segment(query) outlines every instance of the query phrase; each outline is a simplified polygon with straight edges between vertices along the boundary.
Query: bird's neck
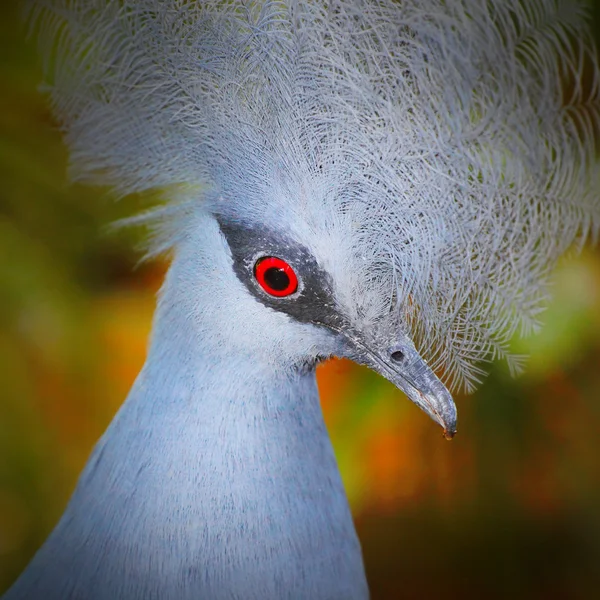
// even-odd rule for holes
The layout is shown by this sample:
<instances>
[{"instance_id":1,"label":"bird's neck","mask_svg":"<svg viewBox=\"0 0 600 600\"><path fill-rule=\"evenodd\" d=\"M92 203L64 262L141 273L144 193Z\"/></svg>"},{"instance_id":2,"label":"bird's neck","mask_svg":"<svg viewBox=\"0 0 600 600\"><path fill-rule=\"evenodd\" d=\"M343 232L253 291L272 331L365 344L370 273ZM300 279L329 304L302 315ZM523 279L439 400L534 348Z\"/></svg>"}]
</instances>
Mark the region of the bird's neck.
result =
<instances>
[{"instance_id":1,"label":"bird's neck","mask_svg":"<svg viewBox=\"0 0 600 600\"><path fill-rule=\"evenodd\" d=\"M65 575L56 564L57 560L76 579L69 589L98 589L97 599L125 597L116 583L134 581L140 588L126 593L128 598L162 597L184 599L202 597L278 598L321 597L363 598L367 594L360 549L320 407L314 369L295 369L277 377L255 357L232 353L227 360L215 360L215 339L204 339L201 318L185 336L185 325L159 310L155 339L146 364L127 399L93 453L60 524L37 557L37 569L50 563L63 599Z\"/></svg>"},{"instance_id":2,"label":"bird's neck","mask_svg":"<svg viewBox=\"0 0 600 600\"><path fill-rule=\"evenodd\" d=\"M247 510L256 502L271 498L283 503L284 499L317 504L321 498L313 495L318 488L325 494L338 494L345 501L333 453L321 414L314 370L292 373L281 379L265 377L264 370L251 361L233 357L223 367L216 364L200 350L189 364L172 364L172 372L168 372L158 363L147 363L124 405L100 443L98 454L103 454L89 474L94 479L106 476L102 462L106 461L115 478L130 485L133 494L140 494L141 487L156 486L152 497L168 496L171 505L197 507L213 516L221 513L229 519L236 516L236 511Z\"/></svg>"}]
</instances>

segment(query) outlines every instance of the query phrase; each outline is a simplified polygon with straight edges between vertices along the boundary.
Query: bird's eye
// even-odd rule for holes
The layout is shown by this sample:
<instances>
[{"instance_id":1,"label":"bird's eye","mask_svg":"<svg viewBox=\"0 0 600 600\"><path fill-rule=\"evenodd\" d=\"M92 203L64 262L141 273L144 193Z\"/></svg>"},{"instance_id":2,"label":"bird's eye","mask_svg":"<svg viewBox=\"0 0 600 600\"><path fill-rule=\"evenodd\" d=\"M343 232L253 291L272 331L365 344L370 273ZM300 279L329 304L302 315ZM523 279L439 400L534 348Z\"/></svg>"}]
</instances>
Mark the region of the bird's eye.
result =
<instances>
[{"instance_id":1,"label":"bird's eye","mask_svg":"<svg viewBox=\"0 0 600 600\"><path fill-rule=\"evenodd\" d=\"M298 285L298 279L292 267L286 262L279 258L270 256L261 258L255 263L254 270L254 275L257 281L263 290L271 296L280 297L288 296L296 292Z\"/></svg>"}]
</instances>

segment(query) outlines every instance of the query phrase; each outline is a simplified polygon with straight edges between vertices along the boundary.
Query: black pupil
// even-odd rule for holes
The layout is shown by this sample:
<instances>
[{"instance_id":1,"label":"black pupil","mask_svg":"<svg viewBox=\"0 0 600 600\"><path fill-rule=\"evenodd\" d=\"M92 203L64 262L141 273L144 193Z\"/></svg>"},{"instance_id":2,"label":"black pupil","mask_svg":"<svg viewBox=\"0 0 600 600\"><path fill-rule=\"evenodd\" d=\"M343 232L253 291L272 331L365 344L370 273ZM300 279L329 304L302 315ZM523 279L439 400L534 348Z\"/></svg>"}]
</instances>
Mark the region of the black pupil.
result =
<instances>
[{"instance_id":1,"label":"black pupil","mask_svg":"<svg viewBox=\"0 0 600 600\"><path fill-rule=\"evenodd\" d=\"M290 280L288 276L284 270L280 268L275 267L271 267L265 271L264 276L265 281L271 289L278 291L284 290L290 285Z\"/></svg>"}]
</instances>

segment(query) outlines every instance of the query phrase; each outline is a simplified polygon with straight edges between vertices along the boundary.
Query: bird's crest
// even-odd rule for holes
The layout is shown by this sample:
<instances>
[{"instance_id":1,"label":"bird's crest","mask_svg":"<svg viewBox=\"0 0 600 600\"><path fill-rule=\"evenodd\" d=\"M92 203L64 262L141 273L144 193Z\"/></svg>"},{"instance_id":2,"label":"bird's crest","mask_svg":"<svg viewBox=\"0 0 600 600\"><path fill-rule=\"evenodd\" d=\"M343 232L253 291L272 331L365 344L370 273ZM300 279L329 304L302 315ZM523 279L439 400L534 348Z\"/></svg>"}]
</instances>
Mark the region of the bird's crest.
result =
<instances>
[{"instance_id":1,"label":"bird's crest","mask_svg":"<svg viewBox=\"0 0 600 600\"><path fill-rule=\"evenodd\" d=\"M260 221L265 214L294 214L294 221L332 237L354 261L354 287L400 308L421 353L448 382L469 388L478 380L480 359L508 356L508 342L516 330L532 330L544 301L549 275L559 256L571 245L597 235L600 226L599 173L595 157L599 138L600 82L594 46L585 27L585 10L573 0L454 0L333 0L329 1L159 0L41 0L34 2L32 21L44 46L50 96L71 151L72 175L79 180L109 185L120 194L178 185L185 200L160 213L172 245L192 211L211 205L241 218Z\"/></svg>"}]
</instances>

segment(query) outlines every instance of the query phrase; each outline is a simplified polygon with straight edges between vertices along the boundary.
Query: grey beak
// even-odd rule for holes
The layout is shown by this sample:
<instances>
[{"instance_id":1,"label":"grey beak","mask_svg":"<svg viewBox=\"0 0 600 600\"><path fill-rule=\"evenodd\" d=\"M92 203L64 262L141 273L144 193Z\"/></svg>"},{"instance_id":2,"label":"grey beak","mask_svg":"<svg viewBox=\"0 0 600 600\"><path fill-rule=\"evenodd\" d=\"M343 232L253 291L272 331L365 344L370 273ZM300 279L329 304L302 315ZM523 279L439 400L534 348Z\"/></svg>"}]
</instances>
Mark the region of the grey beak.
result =
<instances>
[{"instance_id":1,"label":"grey beak","mask_svg":"<svg viewBox=\"0 0 600 600\"><path fill-rule=\"evenodd\" d=\"M443 427L445 438L450 439L455 435L457 417L455 404L450 393L419 354L412 344L408 343L393 346L384 352L373 350L355 339L349 339L358 355L353 359L373 369L390 381L406 394L409 398L435 421Z\"/></svg>"}]
</instances>

